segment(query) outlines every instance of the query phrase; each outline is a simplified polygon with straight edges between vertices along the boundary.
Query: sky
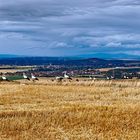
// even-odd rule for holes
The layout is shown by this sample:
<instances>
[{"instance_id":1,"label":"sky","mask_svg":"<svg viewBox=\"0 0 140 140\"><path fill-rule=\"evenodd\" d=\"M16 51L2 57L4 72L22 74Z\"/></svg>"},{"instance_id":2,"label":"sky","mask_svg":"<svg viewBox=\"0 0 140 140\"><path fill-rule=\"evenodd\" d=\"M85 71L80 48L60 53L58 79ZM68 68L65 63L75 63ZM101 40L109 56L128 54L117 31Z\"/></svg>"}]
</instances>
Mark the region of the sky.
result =
<instances>
[{"instance_id":1,"label":"sky","mask_svg":"<svg viewBox=\"0 0 140 140\"><path fill-rule=\"evenodd\" d=\"M85 55L99 53L111 54L117 57L121 54L131 55L135 55L140 56L140 0L0 0L0 54L12 54L23 55L46 56L70 56Z\"/></svg>"}]
</instances>

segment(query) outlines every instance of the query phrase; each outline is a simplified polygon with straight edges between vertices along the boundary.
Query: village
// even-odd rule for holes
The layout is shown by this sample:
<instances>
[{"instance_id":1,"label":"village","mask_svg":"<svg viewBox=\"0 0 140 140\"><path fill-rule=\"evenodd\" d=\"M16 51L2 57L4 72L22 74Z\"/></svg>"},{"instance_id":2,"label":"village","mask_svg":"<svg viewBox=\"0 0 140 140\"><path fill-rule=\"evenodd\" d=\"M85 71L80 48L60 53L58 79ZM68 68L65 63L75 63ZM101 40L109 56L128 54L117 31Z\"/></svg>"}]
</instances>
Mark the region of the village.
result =
<instances>
[{"instance_id":1,"label":"village","mask_svg":"<svg viewBox=\"0 0 140 140\"><path fill-rule=\"evenodd\" d=\"M34 65L36 66L5 66L0 68L1 81L3 76L7 77L7 79L11 80L15 80L24 79L23 74L24 73L29 77L31 77L31 74L35 75L36 77L40 78L44 77L49 78L63 77L64 73L65 73L71 77L74 78L83 78L91 80L96 79L102 80L121 79L139 79L140 77L140 67L124 67L106 68L99 68L101 69L96 68L80 67L76 66L74 67L62 65L44 65L38 66Z\"/></svg>"}]
</instances>

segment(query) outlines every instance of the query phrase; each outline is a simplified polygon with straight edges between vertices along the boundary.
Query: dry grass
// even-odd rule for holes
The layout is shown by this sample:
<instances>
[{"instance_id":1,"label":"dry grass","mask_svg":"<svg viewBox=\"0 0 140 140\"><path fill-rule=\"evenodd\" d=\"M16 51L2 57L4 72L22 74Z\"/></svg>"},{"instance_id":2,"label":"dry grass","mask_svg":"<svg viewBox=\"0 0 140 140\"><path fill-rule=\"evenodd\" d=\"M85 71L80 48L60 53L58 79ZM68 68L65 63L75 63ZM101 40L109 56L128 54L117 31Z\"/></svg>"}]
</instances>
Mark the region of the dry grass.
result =
<instances>
[{"instance_id":1,"label":"dry grass","mask_svg":"<svg viewBox=\"0 0 140 140\"><path fill-rule=\"evenodd\" d=\"M7 83L0 84L0 139L5 140L9 139L10 140L29 140L27 139L34 140L45 140L97 140L140 140L140 82L138 81L89 81L70 82L57 83L53 81L48 81L42 80L36 83L28 82L28 85L12 83L7 84Z\"/></svg>"}]
</instances>

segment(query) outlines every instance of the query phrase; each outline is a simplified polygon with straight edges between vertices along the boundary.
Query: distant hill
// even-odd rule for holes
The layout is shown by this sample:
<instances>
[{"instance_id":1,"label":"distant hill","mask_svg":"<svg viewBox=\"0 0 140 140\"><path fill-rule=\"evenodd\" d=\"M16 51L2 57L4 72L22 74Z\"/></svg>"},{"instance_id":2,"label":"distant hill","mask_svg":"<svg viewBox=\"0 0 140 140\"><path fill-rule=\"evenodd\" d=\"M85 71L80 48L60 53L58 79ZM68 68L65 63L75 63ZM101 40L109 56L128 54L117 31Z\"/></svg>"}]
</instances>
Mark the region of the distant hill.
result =
<instances>
[{"instance_id":1,"label":"distant hill","mask_svg":"<svg viewBox=\"0 0 140 140\"><path fill-rule=\"evenodd\" d=\"M19 57L18 55L6 54L0 54L0 59L10 58L14 58Z\"/></svg>"},{"instance_id":2,"label":"distant hill","mask_svg":"<svg viewBox=\"0 0 140 140\"><path fill-rule=\"evenodd\" d=\"M82 58L78 59L63 57L23 57L9 56L6 58L7 57L2 57L0 60L0 65L24 65L22 66L29 65L47 65L51 64L54 65L58 65L80 67L90 67L95 68L112 67L129 66L140 66L140 61L138 60L108 60L96 58Z\"/></svg>"},{"instance_id":3,"label":"distant hill","mask_svg":"<svg viewBox=\"0 0 140 140\"><path fill-rule=\"evenodd\" d=\"M8 54L0 54L0 59L15 58L24 58L39 59L37 58L41 59L56 60L75 60L95 58L98 59L102 59L113 60L111 59L116 60L140 60L140 56L138 55L132 55L121 53L116 54L106 53L93 53L89 54L86 54L73 56L65 57L45 57L29 56L20 55Z\"/></svg>"},{"instance_id":4,"label":"distant hill","mask_svg":"<svg viewBox=\"0 0 140 140\"><path fill-rule=\"evenodd\" d=\"M130 60L131 59L137 59L135 60L139 59L140 61L140 56L138 55L132 55L120 53L118 54L103 53L92 53L94 54L90 54L80 55L76 57L83 58L95 58L110 59L124 59L122 60L126 59Z\"/></svg>"}]
</instances>

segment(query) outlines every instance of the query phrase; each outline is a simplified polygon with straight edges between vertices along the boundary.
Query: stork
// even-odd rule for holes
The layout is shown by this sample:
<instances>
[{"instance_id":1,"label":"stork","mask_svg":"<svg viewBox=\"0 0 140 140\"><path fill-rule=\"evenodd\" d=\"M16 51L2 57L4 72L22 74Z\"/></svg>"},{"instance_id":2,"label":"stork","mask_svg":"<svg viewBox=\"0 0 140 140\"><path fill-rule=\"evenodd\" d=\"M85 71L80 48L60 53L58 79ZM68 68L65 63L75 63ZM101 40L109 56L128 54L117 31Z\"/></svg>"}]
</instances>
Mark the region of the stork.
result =
<instances>
[{"instance_id":1,"label":"stork","mask_svg":"<svg viewBox=\"0 0 140 140\"><path fill-rule=\"evenodd\" d=\"M60 82L61 81L63 80L63 77L59 76L58 77L57 75L56 80Z\"/></svg>"},{"instance_id":2,"label":"stork","mask_svg":"<svg viewBox=\"0 0 140 140\"><path fill-rule=\"evenodd\" d=\"M92 80L93 80L93 77L90 76L89 79Z\"/></svg>"},{"instance_id":3,"label":"stork","mask_svg":"<svg viewBox=\"0 0 140 140\"><path fill-rule=\"evenodd\" d=\"M124 75L123 78L126 79L128 77Z\"/></svg>"},{"instance_id":4,"label":"stork","mask_svg":"<svg viewBox=\"0 0 140 140\"><path fill-rule=\"evenodd\" d=\"M129 79L129 77L125 75L122 77L125 79Z\"/></svg>"},{"instance_id":5,"label":"stork","mask_svg":"<svg viewBox=\"0 0 140 140\"><path fill-rule=\"evenodd\" d=\"M68 73L64 72L64 78L67 79L72 80L72 78L68 75L66 74Z\"/></svg>"},{"instance_id":6,"label":"stork","mask_svg":"<svg viewBox=\"0 0 140 140\"><path fill-rule=\"evenodd\" d=\"M108 76L105 78L108 80L110 80L110 77Z\"/></svg>"},{"instance_id":7,"label":"stork","mask_svg":"<svg viewBox=\"0 0 140 140\"><path fill-rule=\"evenodd\" d=\"M111 79L114 79L114 76L111 76Z\"/></svg>"},{"instance_id":8,"label":"stork","mask_svg":"<svg viewBox=\"0 0 140 140\"><path fill-rule=\"evenodd\" d=\"M96 79L94 76L93 80L95 81Z\"/></svg>"},{"instance_id":9,"label":"stork","mask_svg":"<svg viewBox=\"0 0 140 140\"><path fill-rule=\"evenodd\" d=\"M4 73L1 78L2 78L2 81L9 81L7 77L6 77Z\"/></svg>"},{"instance_id":10,"label":"stork","mask_svg":"<svg viewBox=\"0 0 140 140\"><path fill-rule=\"evenodd\" d=\"M38 80L39 80L32 72L31 74L31 78L33 81Z\"/></svg>"},{"instance_id":11,"label":"stork","mask_svg":"<svg viewBox=\"0 0 140 140\"><path fill-rule=\"evenodd\" d=\"M24 73L23 74L23 78L29 80L30 82L30 78Z\"/></svg>"}]
</instances>

